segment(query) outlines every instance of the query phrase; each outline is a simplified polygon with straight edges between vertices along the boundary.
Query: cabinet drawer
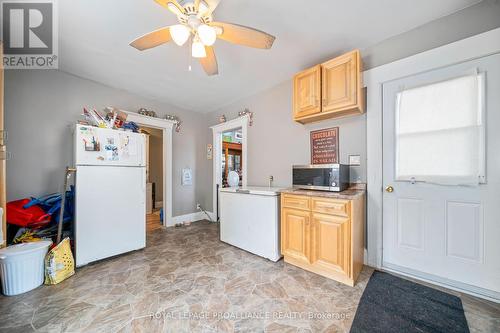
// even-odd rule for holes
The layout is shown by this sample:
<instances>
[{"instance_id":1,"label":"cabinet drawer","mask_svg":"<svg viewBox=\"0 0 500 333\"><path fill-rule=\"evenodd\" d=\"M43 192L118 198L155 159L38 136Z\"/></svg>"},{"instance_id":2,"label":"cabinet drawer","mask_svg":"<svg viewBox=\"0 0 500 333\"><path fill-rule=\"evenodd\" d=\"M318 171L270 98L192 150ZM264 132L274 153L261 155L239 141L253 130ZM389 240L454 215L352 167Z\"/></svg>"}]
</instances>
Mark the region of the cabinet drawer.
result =
<instances>
[{"instance_id":1,"label":"cabinet drawer","mask_svg":"<svg viewBox=\"0 0 500 333\"><path fill-rule=\"evenodd\" d=\"M300 209L305 210L310 210L310 198L304 196L290 195L284 194L282 197L282 206L284 207Z\"/></svg>"},{"instance_id":2,"label":"cabinet drawer","mask_svg":"<svg viewBox=\"0 0 500 333\"><path fill-rule=\"evenodd\" d=\"M335 215L347 217L349 216L349 200L343 200L323 198L312 198L312 211L315 212Z\"/></svg>"}]
</instances>

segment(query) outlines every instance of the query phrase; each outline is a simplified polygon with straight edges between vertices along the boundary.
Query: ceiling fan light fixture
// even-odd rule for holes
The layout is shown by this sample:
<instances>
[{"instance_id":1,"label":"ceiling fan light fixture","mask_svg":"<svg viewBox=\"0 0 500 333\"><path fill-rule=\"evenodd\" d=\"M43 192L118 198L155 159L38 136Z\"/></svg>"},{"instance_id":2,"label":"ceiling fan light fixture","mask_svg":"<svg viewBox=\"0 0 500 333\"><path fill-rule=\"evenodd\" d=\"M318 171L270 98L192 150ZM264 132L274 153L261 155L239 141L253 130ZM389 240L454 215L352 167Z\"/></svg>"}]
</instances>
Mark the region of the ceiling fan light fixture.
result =
<instances>
[{"instance_id":1,"label":"ceiling fan light fixture","mask_svg":"<svg viewBox=\"0 0 500 333\"><path fill-rule=\"evenodd\" d=\"M192 44L192 57L197 58L204 58L207 56L205 48L205 46L202 42L198 40L194 40Z\"/></svg>"},{"instance_id":2,"label":"ceiling fan light fixture","mask_svg":"<svg viewBox=\"0 0 500 333\"><path fill-rule=\"evenodd\" d=\"M170 27L170 33L173 41L179 46L180 46L184 45L189 38L191 34L191 32L187 26L181 24L177 24Z\"/></svg>"},{"instance_id":3,"label":"ceiling fan light fixture","mask_svg":"<svg viewBox=\"0 0 500 333\"><path fill-rule=\"evenodd\" d=\"M207 46L212 46L215 42L217 38L217 34L214 28L205 24L201 24L197 29L198 35L202 43Z\"/></svg>"}]
</instances>

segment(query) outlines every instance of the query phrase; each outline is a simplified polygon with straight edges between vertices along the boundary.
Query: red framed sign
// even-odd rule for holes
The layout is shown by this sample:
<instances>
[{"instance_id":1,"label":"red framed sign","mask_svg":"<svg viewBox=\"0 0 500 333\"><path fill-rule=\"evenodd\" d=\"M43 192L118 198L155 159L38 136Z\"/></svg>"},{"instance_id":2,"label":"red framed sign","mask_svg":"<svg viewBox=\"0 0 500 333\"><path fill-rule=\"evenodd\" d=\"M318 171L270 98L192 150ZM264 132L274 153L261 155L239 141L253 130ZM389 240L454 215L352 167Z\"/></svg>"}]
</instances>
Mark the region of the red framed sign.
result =
<instances>
[{"instance_id":1,"label":"red framed sign","mask_svg":"<svg viewBox=\"0 0 500 333\"><path fill-rule=\"evenodd\" d=\"M323 129L321 130L311 131L310 136L311 162L313 164L331 164L338 163L339 145L339 130L338 126L333 128Z\"/></svg>"}]
</instances>

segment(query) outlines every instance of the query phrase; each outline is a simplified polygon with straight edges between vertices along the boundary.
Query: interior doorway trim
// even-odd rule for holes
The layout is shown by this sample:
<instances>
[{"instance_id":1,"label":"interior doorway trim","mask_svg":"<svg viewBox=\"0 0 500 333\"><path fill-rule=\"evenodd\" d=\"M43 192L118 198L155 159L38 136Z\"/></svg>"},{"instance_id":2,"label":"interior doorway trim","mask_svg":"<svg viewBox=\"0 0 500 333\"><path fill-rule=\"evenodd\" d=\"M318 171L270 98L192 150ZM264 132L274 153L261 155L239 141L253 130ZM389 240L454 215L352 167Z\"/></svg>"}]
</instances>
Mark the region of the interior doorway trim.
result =
<instances>
[{"instance_id":1,"label":"interior doorway trim","mask_svg":"<svg viewBox=\"0 0 500 333\"><path fill-rule=\"evenodd\" d=\"M382 215L383 195L383 180L382 175L383 165L382 134L383 96L382 92L383 84L393 80L441 68L490 55L500 53L500 27L493 30L455 42L368 70L364 72L364 81L367 87L367 164L368 202L367 221L368 248L367 265L379 268L383 267L382 249L383 241L383 219Z\"/></svg>"},{"instance_id":2,"label":"interior doorway trim","mask_svg":"<svg viewBox=\"0 0 500 333\"><path fill-rule=\"evenodd\" d=\"M131 121L141 125L162 130L163 134L163 147L164 151L163 166L163 197L164 219L162 222L163 226L173 226L173 220L172 180L173 160L173 149L172 139L175 122L169 120L142 115L132 112L119 110L127 114L127 121Z\"/></svg>"},{"instance_id":3,"label":"interior doorway trim","mask_svg":"<svg viewBox=\"0 0 500 333\"><path fill-rule=\"evenodd\" d=\"M213 203L212 210L217 217L217 184L221 184L222 180L221 172L220 172L222 165L222 133L236 129L241 128L242 132L242 185L243 187L247 186L247 151L249 116L246 115L229 121L212 126L211 128L213 132L213 198Z\"/></svg>"}]
</instances>

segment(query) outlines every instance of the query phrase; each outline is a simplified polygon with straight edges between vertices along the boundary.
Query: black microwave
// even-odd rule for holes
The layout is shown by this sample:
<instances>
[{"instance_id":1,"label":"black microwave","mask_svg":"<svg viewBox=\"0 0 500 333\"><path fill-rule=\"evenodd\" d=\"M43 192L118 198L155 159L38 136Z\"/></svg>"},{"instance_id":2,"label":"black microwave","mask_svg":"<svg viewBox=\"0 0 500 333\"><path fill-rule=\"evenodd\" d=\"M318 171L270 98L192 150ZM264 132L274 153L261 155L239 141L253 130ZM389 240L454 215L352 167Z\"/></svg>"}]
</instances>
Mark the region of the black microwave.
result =
<instances>
[{"instance_id":1,"label":"black microwave","mask_svg":"<svg viewBox=\"0 0 500 333\"><path fill-rule=\"evenodd\" d=\"M320 164L318 165L297 165L293 166L293 188L339 192L347 189L350 183L349 166L341 164Z\"/></svg>"}]
</instances>

